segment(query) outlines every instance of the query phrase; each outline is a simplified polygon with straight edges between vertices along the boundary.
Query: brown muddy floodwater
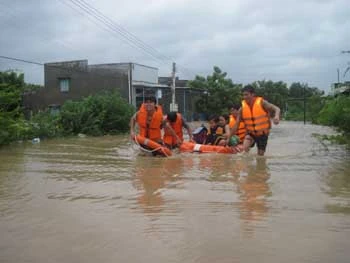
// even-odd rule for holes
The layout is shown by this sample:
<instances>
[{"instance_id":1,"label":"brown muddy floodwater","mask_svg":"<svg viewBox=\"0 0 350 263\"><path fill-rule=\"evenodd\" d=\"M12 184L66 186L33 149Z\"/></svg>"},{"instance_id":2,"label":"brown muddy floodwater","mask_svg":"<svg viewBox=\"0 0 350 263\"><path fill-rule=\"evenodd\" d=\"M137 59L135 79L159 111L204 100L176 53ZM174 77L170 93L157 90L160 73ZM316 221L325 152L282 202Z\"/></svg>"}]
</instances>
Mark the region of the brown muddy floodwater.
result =
<instances>
[{"instance_id":1,"label":"brown muddy floodwater","mask_svg":"<svg viewBox=\"0 0 350 263\"><path fill-rule=\"evenodd\" d=\"M138 148L130 142L128 136L115 136L49 140L36 144L26 143L0 148L0 263L15 262L82 262L86 263L127 262L284 262L350 262L350 156L344 147L319 142L311 133L327 134L332 132L330 128L283 121L279 126L274 126L269 141L266 157L257 159L254 151L247 155L201 154L177 154L169 158L156 158L140 156Z\"/></svg>"}]
</instances>

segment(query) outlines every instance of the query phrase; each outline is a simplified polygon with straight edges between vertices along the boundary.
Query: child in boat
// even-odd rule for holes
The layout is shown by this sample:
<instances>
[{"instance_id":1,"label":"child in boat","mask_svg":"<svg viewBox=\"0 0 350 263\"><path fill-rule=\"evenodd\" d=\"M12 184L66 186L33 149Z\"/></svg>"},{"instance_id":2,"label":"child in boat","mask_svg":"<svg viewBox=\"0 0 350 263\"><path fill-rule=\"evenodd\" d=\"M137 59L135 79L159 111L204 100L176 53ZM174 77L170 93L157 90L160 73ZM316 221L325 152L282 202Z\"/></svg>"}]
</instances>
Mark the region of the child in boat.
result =
<instances>
[{"instance_id":1,"label":"child in boat","mask_svg":"<svg viewBox=\"0 0 350 263\"><path fill-rule=\"evenodd\" d=\"M208 122L209 124L209 128L207 136L205 141L204 144L213 145L215 145L216 141L218 137L217 132L218 127L219 129L219 117L216 115L210 115L209 118Z\"/></svg>"},{"instance_id":2,"label":"child in boat","mask_svg":"<svg viewBox=\"0 0 350 263\"><path fill-rule=\"evenodd\" d=\"M217 132L216 130L217 138L215 144L216 145L222 146L226 146L227 144L227 140L228 136L230 133L230 129L229 125L230 117L228 114L224 114L219 117L219 122ZM238 144L239 143L239 139L238 136L232 136L229 141L228 146L234 146Z\"/></svg>"},{"instance_id":3,"label":"child in boat","mask_svg":"<svg viewBox=\"0 0 350 263\"><path fill-rule=\"evenodd\" d=\"M206 140L207 136L208 130L203 123L201 126L195 129L192 133L193 137L192 137L195 143L196 142L198 144L204 144Z\"/></svg>"},{"instance_id":4,"label":"child in boat","mask_svg":"<svg viewBox=\"0 0 350 263\"><path fill-rule=\"evenodd\" d=\"M226 141L228 137L227 135L229 134L230 130L228 123L229 123L229 116L226 114L219 116L219 118L218 127L216 131L217 137L216 142L215 140L215 145L224 146L226 146Z\"/></svg>"},{"instance_id":5,"label":"child in boat","mask_svg":"<svg viewBox=\"0 0 350 263\"><path fill-rule=\"evenodd\" d=\"M215 144L222 146L234 146L238 144L239 142L239 137L235 135L233 137L232 135L228 144L227 143L227 138L229 137L230 131L230 127L229 125L230 121L230 117L228 114L224 114L219 117L219 127L221 127L221 129L218 129L217 132L218 136L220 133L222 128L223 134L218 137L217 141L219 141Z\"/></svg>"}]
</instances>

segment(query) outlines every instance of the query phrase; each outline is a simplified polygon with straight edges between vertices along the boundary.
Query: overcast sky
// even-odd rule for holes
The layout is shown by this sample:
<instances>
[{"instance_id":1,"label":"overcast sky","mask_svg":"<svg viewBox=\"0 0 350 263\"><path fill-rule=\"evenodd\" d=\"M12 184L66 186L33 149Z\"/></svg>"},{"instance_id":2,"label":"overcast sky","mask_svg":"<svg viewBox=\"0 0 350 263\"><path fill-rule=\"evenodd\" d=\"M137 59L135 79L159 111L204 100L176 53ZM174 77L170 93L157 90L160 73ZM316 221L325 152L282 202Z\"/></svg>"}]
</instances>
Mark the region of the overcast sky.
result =
<instances>
[{"instance_id":1,"label":"overcast sky","mask_svg":"<svg viewBox=\"0 0 350 263\"><path fill-rule=\"evenodd\" d=\"M204 75L212 74L214 64L218 66L236 83L246 84L253 81L262 79L288 82L303 82L329 92L332 83L337 81L337 68L339 68L341 81L350 80L350 72L342 77L350 61L350 54L341 54L341 50L350 50L350 0L283 0L212 0L187 1L183 0L132 0L128 1L110 0L83 0L130 33L137 37L130 42L117 31L121 28L114 27L112 32L81 8L73 4L82 0L0 0L0 56L8 56L42 63L68 60L89 59L89 64L123 62L135 62L159 68L159 76L171 75L171 61L175 61L179 66L178 77L192 80L195 74ZM0 70L17 69L24 72L26 81L43 84L43 67L0 59ZM142 46L141 50L134 45Z\"/></svg>"}]
</instances>

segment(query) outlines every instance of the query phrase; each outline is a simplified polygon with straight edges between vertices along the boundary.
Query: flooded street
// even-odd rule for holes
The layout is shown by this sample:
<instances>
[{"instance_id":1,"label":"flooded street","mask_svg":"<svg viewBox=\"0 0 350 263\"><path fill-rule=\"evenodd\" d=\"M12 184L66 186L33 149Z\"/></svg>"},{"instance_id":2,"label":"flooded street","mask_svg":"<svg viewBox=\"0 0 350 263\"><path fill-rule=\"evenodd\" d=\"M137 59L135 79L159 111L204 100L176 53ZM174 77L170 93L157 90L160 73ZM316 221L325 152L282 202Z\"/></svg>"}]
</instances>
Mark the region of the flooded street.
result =
<instances>
[{"instance_id":1,"label":"flooded street","mask_svg":"<svg viewBox=\"0 0 350 263\"><path fill-rule=\"evenodd\" d=\"M345 262L350 262L350 156L344 147L318 141L312 133L329 134L332 130L325 127L283 121L279 126L274 126L268 143L266 157L257 158L255 147L249 155L201 154L176 154L169 158L154 158L140 155L137 146L131 143L127 135L92 138L80 138L45 140L38 144L24 143L0 148L0 262L179 262Z\"/></svg>"}]
</instances>

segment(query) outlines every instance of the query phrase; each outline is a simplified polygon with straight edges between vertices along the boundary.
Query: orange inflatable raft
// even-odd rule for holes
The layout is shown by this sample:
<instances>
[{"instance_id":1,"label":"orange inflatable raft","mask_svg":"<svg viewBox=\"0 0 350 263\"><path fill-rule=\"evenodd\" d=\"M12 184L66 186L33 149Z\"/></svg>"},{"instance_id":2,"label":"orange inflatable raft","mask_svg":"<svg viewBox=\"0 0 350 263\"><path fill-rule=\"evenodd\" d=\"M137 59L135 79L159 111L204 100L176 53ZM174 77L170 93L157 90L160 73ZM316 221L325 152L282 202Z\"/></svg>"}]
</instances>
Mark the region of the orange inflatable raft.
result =
<instances>
[{"instance_id":1,"label":"orange inflatable raft","mask_svg":"<svg viewBox=\"0 0 350 263\"><path fill-rule=\"evenodd\" d=\"M166 157L171 156L172 154L171 150L164 146L154 141L139 135L136 135L134 138L135 142L140 145L140 147L144 146L148 149L152 149L149 151L154 151Z\"/></svg>"},{"instance_id":2,"label":"orange inflatable raft","mask_svg":"<svg viewBox=\"0 0 350 263\"><path fill-rule=\"evenodd\" d=\"M180 147L180 151L183 152L189 152L194 153L192 152L205 153L216 153L231 154L235 154L243 151L243 147L241 144L231 147L212 145L208 145L198 144L191 142L183 142Z\"/></svg>"}]
</instances>

